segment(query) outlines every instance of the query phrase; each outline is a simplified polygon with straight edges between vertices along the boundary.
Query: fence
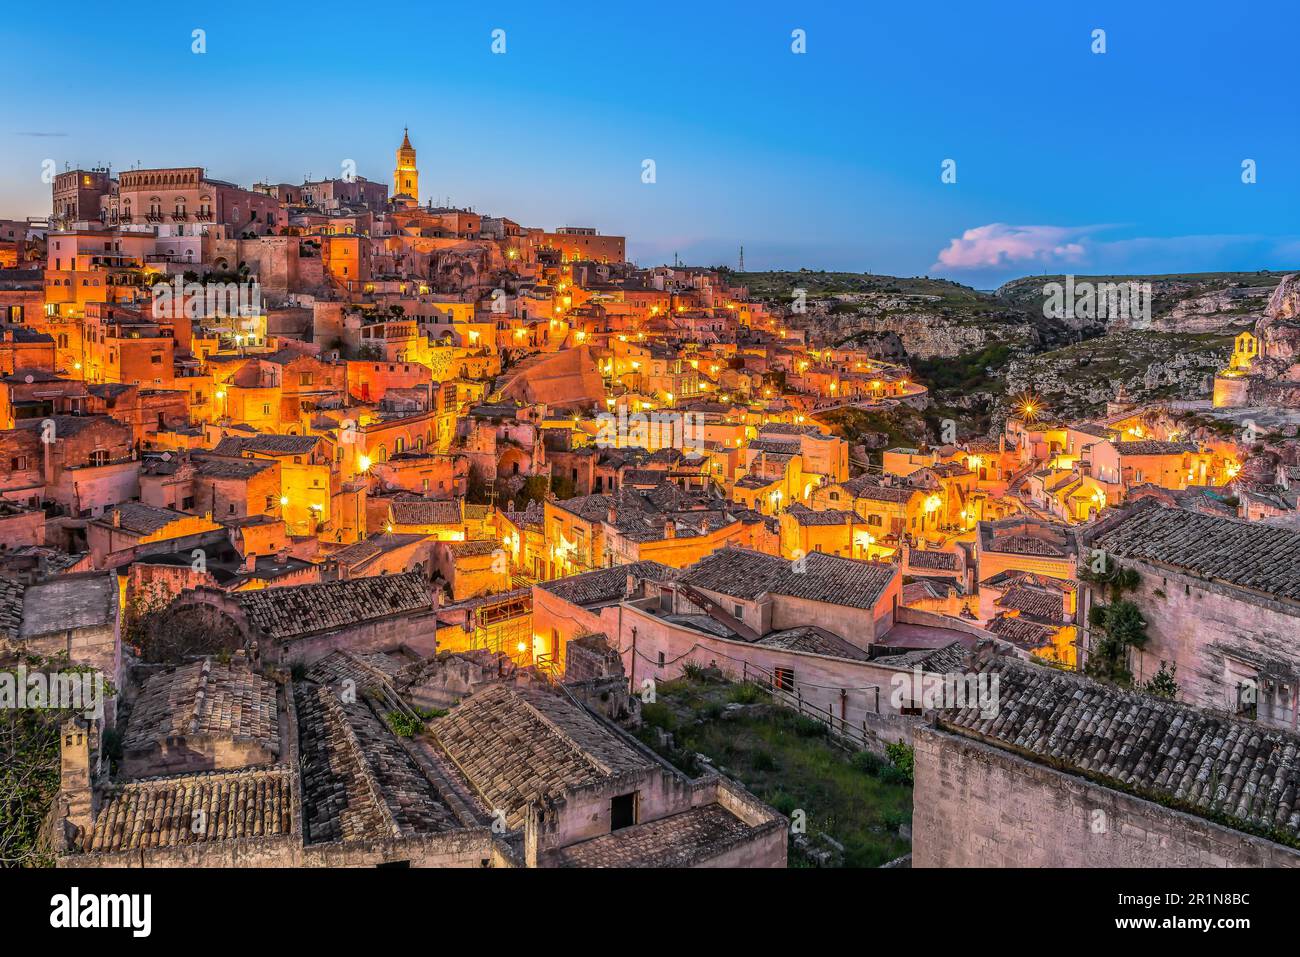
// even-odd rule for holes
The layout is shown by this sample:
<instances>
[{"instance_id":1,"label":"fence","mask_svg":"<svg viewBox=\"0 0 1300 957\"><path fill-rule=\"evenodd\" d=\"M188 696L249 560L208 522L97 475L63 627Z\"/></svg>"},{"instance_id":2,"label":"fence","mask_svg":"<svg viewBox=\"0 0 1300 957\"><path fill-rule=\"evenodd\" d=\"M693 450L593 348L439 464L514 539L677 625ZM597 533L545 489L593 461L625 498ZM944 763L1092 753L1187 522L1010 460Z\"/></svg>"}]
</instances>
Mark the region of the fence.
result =
<instances>
[{"instance_id":1,"label":"fence","mask_svg":"<svg viewBox=\"0 0 1300 957\"><path fill-rule=\"evenodd\" d=\"M823 708L804 699L796 684L792 687L787 687L784 678L742 662L742 681L753 684L770 694L773 701L825 725L830 732L829 740L846 750L878 750L877 736L868 730L866 720L859 726L849 723L828 708ZM875 713L879 714L880 686L871 686L875 699Z\"/></svg>"}]
</instances>

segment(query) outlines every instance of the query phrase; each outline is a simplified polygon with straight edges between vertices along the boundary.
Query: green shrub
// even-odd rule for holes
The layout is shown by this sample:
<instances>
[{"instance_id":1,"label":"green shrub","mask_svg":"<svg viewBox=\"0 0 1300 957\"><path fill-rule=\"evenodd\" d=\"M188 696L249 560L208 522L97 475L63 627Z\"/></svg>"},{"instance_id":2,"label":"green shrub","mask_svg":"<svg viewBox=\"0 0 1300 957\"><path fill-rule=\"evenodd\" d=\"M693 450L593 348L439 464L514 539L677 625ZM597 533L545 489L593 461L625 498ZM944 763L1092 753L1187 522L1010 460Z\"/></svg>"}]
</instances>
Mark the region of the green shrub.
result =
<instances>
[{"instance_id":1,"label":"green shrub","mask_svg":"<svg viewBox=\"0 0 1300 957\"><path fill-rule=\"evenodd\" d=\"M914 748L900 741L886 745L886 750L893 767L907 783L914 783Z\"/></svg>"},{"instance_id":2,"label":"green shrub","mask_svg":"<svg viewBox=\"0 0 1300 957\"><path fill-rule=\"evenodd\" d=\"M861 751L853 754L852 763L856 769L872 776L879 776L887 766L882 758L870 751Z\"/></svg>"},{"instance_id":3,"label":"green shrub","mask_svg":"<svg viewBox=\"0 0 1300 957\"><path fill-rule=\"evenodd\" d=\"M688 662L682 665L682 673L684 677L692 681L701 682L706 682L710 679L705 667L695 663Z\"/></svg>"},{"instance_id":4,"label":"green shrub","mask_svg":"<svg viewBox=\"0 0 1300 957\"><path fill-rule=\"evenodd\" d=\"M826 736L830 730L826 724L816 719L803 715L795 715L792 725L796 734L801 737L813 738Z\"/></svg>"},{"instance_id":5,"label":"green shrub","mask_svg":"<svg viewBox=\"0 0 1300 957\"><path fill-rule=\"evenodd\" d=\"M727 698L731 703L752 704L766 700L766 693L757 685L750 682L736 684L728 693Z\"/></svg>"},{"instance_id":6,"label":"green shrub","mask_svg":"<svg viewBox=\"0 0 1300 957\"><path fill-rule=\"evenodd\" d=\"M754 770L762 772L771 772L776 770L778 766L776 761L770 753L765 751L760 751L754 753L750 759L750 765Z\"/></svg>"},{"instance_id":7,"label":"green shrub","mask_svg":"<svg viewBox=\"0 0 1300 957\"><path fill-rule=\"evenodd\" d=\"M412 737L423 730L424 724L417 718L412 717L401 711L391 711L386 716L387 723L396 735L403 737Z\"/></svg>"}]
</instances>

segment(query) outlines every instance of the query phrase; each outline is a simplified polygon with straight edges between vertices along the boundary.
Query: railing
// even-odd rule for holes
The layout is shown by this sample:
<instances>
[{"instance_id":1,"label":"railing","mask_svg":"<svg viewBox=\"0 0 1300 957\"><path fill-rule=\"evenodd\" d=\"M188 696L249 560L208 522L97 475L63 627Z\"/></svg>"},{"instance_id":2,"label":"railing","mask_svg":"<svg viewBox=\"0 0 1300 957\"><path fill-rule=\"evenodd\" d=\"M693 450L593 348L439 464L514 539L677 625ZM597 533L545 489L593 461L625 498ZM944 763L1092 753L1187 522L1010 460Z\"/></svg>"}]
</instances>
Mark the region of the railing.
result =
<instances>
[{"instance_id":1,"label":"railing","mask_svg":"<svg viewBox=\"0 0 1300 957\"><path fill-rule=\"evenodd\" d=\"M742 661L742 681L755 685L771 695L774 702L820 722L830 730L829 741L849 751L871 749L876 738L868 731L865 720L860 727L849 723L829 709L818 706L804 699L796 684L793 689L784 687L784 682L777 681L774 675ZM875 712L879 713L879 686L872 686L875 696Z\"/></svg>"}]
</instances>

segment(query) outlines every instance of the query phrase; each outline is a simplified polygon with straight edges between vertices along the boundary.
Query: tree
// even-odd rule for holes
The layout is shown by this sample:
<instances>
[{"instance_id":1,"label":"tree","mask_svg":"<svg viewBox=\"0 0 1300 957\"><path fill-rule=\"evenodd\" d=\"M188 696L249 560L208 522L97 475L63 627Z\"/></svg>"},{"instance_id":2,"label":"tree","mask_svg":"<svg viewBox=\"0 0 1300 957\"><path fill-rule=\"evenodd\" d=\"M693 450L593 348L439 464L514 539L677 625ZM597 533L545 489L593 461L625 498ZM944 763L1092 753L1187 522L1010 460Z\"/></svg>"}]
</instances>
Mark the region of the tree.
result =
<instances>
[{"instance_id":1,"label":"tree","mask_svg":"<svg viewBox=\"0 0 1300 957\"><path fill-rule=\"evenodd\" d=\"M1158 671L1142 689L1149 695L1170 700L1176 700L1179 688L1176 679L1176 664L1162 662Z\"/></svg>"},{"instance_id":2,"label":"tree","mask_svg":"<svg viewBox=\"0 0 1300 957\"><path fill-rule=\"evenodd\" d=\"M1090 566L1080 569L1079 579L1099 586L1100 591L1111 599L1109 604L1098 602L1090 609L1088 622L1094 632L1085 671L1090 676L1126 687L1131 686L1133 677L1128 665L1131 649L1144 647L1148 639L1145 620L1136 604L1123 598L1124 593L1137 589L1141 580L1139 574L1132 569L1122 567L1105 555L1101 570L1095 570Z\"/></svg>"},{"instance_id":3,"label":"tree","mask_svg":"<svg viewBox=\"0 0 1300 957\"><path fill-rule=\"evenodd\" d=\"M0 707L0 867L25 867L52 866L54 861L42 835L60 787L60 737L62 724L75 713L67 708ZM38 671L65 674L72 672L95 674L94 670L84 666L70 665L65 654L55 657L25 656L21 659L31 675ZM101 676L103 697L107 698L117 693L111 682Z\"/></svg>"},{"instance_id":4,"label":"tree","mask_svg":"<svg viewBox=\"0 0 1300 957\"><path fill-rule=\"evenodd\" d=\"M1107 605L1097 604L1090 609L1089 622L1095 634L1085 670L1092 677L1123 686L1132 685L1132 674L1128 664L1130 649L1143 647L1148 639L1145 621L1135 603L1120 599Z\"/></svg>"}]
</instances>

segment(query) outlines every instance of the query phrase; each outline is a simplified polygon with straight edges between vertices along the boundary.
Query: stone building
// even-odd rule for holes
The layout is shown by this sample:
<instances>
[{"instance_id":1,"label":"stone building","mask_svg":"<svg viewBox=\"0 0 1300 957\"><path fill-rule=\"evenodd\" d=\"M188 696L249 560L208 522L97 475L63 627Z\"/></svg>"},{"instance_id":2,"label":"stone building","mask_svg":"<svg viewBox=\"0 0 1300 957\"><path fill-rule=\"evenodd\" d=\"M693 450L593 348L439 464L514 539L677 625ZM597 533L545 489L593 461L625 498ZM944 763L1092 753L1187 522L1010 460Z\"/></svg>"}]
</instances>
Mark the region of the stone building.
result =
<instances>
[{"instance_id":1,"label":"stone building","mask_svg":"<svg viewBox=\"0 0 1300 957\"><path fill-rule=\"evenodd\" d=\"M236 768L275 763L281 754L280 712L275 683L253 672L245 659L238 657L225 665L209 658L149 677L132 704L123 740L122 772L130 777Z\"/></svg>"},{"instance_id":2,"label":"stone building","mask_svg":"<svg viewBox=\"0 0 1300 957\"><path fill-rule=\"evenodd\" d=\"M1137 605L1145 620L1148 643L1132 652L1130 667L1137 681L1149 680L1164 662L1175 666L1180 699L1195 705L1254 717L1261 725L1296 729L1300 666L1300 531L1163 506L1153 499L1145 499L1099 523L1082 538L1090 554L1102 553L1110 560L1139 574L1138 586L1124 597ZM1091 604L1106 599L1082 581L1079 620L1086 623ZM1092 634L1084 632L1085 657Z\"/></svg>"},{"instance_id":3,"label":"stone building","mask_svg":"<svg viewBox=\"0 0 1300 957\"><path fill-rule=\"evenodd\" d=\"M917 867L1300 867L1300 774L1294 757L1300 750L1300 736L1135 692L1126 692L1076 675L991 655L967 663L972 673L996 680L998 706L991 717L977 708L946 708L914 733L915 761L913 865Z\"/></svg>"},{"instance_id":4,"label":"stone building","mask_svg":"<svg viewBox=\"0 0 1300 957\"><path fill-rule=\"evenodd\" d=\"M1257 323L1253 333L1242 333L1237 338L1229 367L1216 375L1213 390L1213 405L1217 408L1264 406L1300 408L1300 274L1291 274L1284 277L1275 289L1264 312L1264 317Z\"/></svg>"},{"instance_id":5,"label":"stone building","mask_svg":"<svg viewBox=\"0 0 1300 957\"><path fill-rule=\"evenodd\" d=\"M404 573L230 593L213 588L198 588L181 595L158 616L155 629L159 636L188 635L196 644L212 651L245 651L257 662L308 665L341 647L357 652L384 651L405 647L418 654L434 653L437 629L437 600L424 572Z\"/></svg>"},{"instance_id":6,"label":"stone building","mask_svg":"<svg viewBox=\"0 0 1300 957\"><path fill-rule=\"evenodd\" d=\"M576 866L701 867L786 865L786 820L734 783L715 774L691 780L562 688L491 685L472 694L413 738L396 734L394 716L414 717L386 680L389 669L353 655L322 660L303 681L287 681L279 698L254 675L204 662L150 680L136 705L141 737L128 730L129 753L143 760L150 745L165 744L185 771L117 781L107 788L96 773L98 738L93 729L70 728L63 740L60 866L398 866L553 867ZM220 770L194 771L195 754L229 765ZM220 674L212 700L202 694Z\"/></svg>"}]
</instances>

